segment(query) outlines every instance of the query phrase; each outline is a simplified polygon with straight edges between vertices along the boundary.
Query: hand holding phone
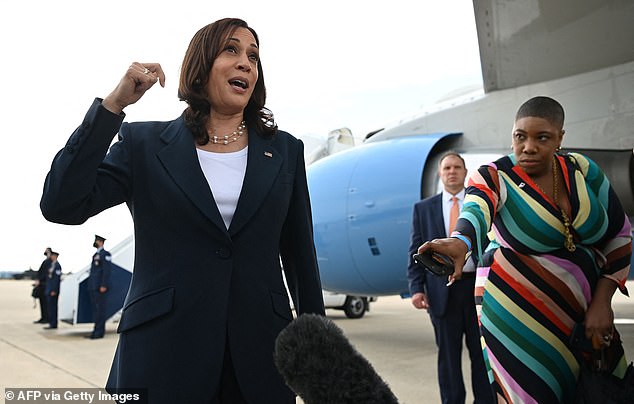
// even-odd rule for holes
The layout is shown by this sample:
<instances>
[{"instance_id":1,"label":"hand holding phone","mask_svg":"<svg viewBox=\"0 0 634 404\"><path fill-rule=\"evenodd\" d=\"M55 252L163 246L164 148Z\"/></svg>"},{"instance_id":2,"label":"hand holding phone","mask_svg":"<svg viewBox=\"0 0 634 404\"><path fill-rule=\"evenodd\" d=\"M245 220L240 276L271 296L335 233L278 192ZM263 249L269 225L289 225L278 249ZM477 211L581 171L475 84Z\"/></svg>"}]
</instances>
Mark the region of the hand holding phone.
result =
<instances>
[{"instance_id":1,"label":"hand holding phone","mask_svg":"<svg viewBox=\"0 0 634 404\"><path fill-rule=\"evenodd\" d=\"M428 250L421 254L414 254L413 258L415 262L422 266L427 270L437 276L448 276L454 273L454 264L452 259L445 255Z\"/></svg>"}]
</instances>

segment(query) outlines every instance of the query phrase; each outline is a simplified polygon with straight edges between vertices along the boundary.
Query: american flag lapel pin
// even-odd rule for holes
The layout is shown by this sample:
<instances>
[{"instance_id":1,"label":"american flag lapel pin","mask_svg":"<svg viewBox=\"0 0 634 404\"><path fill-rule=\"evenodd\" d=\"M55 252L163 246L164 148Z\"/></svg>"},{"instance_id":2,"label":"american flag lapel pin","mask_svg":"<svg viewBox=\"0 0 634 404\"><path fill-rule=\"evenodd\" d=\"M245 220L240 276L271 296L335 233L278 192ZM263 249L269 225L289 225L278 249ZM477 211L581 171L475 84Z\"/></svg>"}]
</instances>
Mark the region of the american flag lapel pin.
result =
<instances>
[{"instance_id":1,"label":"american flag lapel pin","mask_svg":"<svg viewBox=\"0 0 634 404\"><path fill-rule=\"evenodd\" d=\"M265 151L264 154L265 156L270 158L273 157L272 153L267 151Z\"/></svg>"}]
</instances>

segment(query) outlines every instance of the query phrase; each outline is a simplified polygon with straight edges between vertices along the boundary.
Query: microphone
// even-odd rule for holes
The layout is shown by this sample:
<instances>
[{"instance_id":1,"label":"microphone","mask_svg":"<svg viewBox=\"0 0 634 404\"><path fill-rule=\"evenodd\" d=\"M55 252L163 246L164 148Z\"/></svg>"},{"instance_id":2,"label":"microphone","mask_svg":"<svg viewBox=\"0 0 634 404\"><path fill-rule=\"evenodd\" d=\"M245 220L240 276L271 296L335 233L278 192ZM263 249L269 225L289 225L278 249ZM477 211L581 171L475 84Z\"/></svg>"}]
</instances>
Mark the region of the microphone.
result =
<instances>
[{"instance_id":1,"label":"microphone","mask_svg":"<svg viewBox=\"0 0 634 404\"><path fill-rule=\"evenodd\" d=\"M349 403L380 404L397 404L398 401L389 387L377 373L367 359L362 356L350 343L341 330L335 323L323 316L306 313L299 316L280 332L276 340L274 354L275 365L289 387L307 404L328 404Z\"/></svg>"}]
</instances>

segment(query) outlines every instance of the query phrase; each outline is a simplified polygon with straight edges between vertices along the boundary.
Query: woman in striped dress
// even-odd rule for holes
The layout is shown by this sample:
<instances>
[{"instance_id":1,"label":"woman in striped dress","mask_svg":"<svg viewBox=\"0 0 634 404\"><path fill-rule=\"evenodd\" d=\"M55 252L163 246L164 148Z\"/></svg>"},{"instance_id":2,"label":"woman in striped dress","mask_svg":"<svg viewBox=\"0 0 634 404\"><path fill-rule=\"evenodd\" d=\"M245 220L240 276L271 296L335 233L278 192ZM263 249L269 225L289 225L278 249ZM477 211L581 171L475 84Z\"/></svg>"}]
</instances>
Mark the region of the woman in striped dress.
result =
<instances>
[{"instance_id":1,"label":"woman in striped dress","mask_svg":"<svg viewBox=\"0 0 634 404\"><path fill-rule=\"evenodd\" d=\"M563 127L564 113L560 103L548 97L535 97L523 104L517 112L512 137L513 153L482 167L470 178L465 201L456 229L451 238L433 240L420 247L419 253L430 249L454 258L456 270L449 280L460 278L465 255L470 251L478 252L481 258L476 285L475 298L478 305L484 356L492 386L500 401L511 403L573 403L579 367L570 339L575 324L584 323L586 337L607 345L618 336L614 330L611 299L617 288L627 295L625 284L629 270L632 247L631 225L605 175L594 162L580 154L559 152L564 133ZM621 348L611 370L618 376L623 376L627 364ZM486 251L480 251L486 237L493 238Z\"/></svg>"}]
</instances>

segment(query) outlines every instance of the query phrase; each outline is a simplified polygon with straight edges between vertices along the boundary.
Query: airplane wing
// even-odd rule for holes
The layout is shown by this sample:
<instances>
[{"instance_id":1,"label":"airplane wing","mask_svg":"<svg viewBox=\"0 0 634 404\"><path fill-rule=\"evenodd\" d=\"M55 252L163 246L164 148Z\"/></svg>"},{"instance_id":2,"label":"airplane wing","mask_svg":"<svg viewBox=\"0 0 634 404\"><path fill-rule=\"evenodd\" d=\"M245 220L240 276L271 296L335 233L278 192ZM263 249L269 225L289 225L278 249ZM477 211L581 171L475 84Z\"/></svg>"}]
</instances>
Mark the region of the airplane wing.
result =
<instances>
[{"instance_id":1,"label":"airplane wing","mask_svg":"<svg viewBox=\"0 0 634 404\"><path fill-rule=\"evenodd\" d=\"M625 63L634 60L634 2L630 0L610 0L606 1L588 0L542 0L520 1L496 0L473 0L485 92L507 89L561 78Z\"/></svg>"}]
</instances>

